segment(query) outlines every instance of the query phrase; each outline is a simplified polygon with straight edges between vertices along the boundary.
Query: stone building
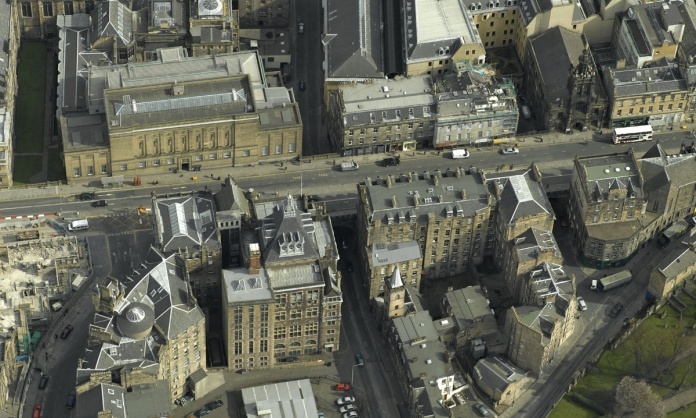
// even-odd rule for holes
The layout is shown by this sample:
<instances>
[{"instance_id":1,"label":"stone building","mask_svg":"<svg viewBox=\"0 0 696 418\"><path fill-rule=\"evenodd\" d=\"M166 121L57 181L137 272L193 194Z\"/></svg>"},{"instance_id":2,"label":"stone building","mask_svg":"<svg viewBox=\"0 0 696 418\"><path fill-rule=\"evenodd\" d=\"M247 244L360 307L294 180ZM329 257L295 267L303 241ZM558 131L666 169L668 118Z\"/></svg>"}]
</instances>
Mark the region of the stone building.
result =
<instances>
[{"instance_id":1,"label":"stone building","mask_svg":"<svg viewBox=\"0 0 696 418\"><path fill-rule=\"evenodd\" d=\"M455 373L446 347L439 339L437 331L428 311L420 311L411 315L393 318L388 328L388 353L395 368L395 373L407 403L406 407L414 417L444 417L449 416L449 411L443 402L450 401L455 392Z\"/></svg>"},{"instance_id":2,"label":"stone building","mask_svg":"<svg viewBox=\"0 0 696 418\"><path fill-rule=\"evenodd\" d=\"M608 68L603 74L603 79L610 106L609 127L618 127L650 124L656 132L675 125L679 125L684 119L684 112L690 107L688 102L690 94L687 82L681 75L677 63L660 60L649 67L641 69L614 69Z\"/></svg>"},{"instance_id":3,"label":"stone building","mask_svg":"<svg viewBox=\"0 0 696 418\"><path fill-rule=\"evenodd\" d=\"M17 346L17 333L15 329L9 329L0 331L0 393L5 394L9 394L15 391L15 387L18 382L20 366L16 361L18 355ZM0 410L7 411L11 407L13 400L4 395L0 397Z\"/></svg>"},{"instance_id":4,"label":"stone building","mask_svg":"<svg viewBox=\"0 0 696 418\"><path fill-rule=\"evenodd\" d=\"M646 213L647 203L644 180L638 169L638 165L633 150L625 153L590 157L576 158L570 188L570 194L568 206L570 225L573 232L573 238L579 257L584 263L603 268L624 265L643 242L646 230L656 216Z\"/></svg>"},{"instance_id":5,"label":"stone building","mask_svg":"<svg viewBox=\"0 0 696 418\"><path fill-rule=\"evenodd\" d=\"M475 363L473 374L474 381L481 391L487 395L493 401L493 405L495 409L501 406L511 406L520 395L524 393L525 386L530 380L525 371L521 370L499 356L494 355L482 359Z\"/></svg>"},{"instance_id":6,"label":"stone building","mask_svg":"<svg viewBox=\"0 0 696 418\"><path fill-rule=\"evenodd\" d=\"M220 234L222 247L224 251L221 260L223 268L238 267L242 265L241 236L243 227L247 221L251 219L251 210L247 199L243 191L234 181L230 175L227 176L221 190L214 194L215 209L215 213L217 224L217 228Z\"/></svg>"},{"instance_id":7,"label":"stone building","mask_svg":"<svg viewBox=\"0 0 696 418\"><path fill-rule=\"evenodd\" d=\"M645 238L647 238L676 221L696 213L696 161L693 154L681 154L673 155L666 152L658 142L644 154L637 162L643 180L646 197L646 210L660 217Z\"/></svg>"},{"instance_id":8,"label":"stone building","mask_svg":"<svg viewBox=\"0 0 696 418\"><path fill-rule=\"evenodd\" d=\"M483 64L485 60L485 51L484 47L469 10L462 6L459 0L405 0L402 10L402 43L404 50L405 76L428 75L435 76L453 72L454 68L454 63L465 60L473 64Z\"/></svg>"},{"instance_id":9,"label":"stone building","mask_svg":"<svg viewBox=\"0 0 696 418\"><path fill-rule=\"evenodd\" d=\"M472 340L480 339L485 341L489 349L496 347L502 340L497 324L494 311L490 307L487 297L479 285L467 287L447 292L443 298L440 307L443 315L453 319L456 333L455 344L456 350L460 353L468 348Z\"/></svg>"},{"instance_id":10,"label":"stone building","mask_svg":"<svg viewBox=\"0 0 696 418\"><path fill-rule=\"evenodd\" d=\"M684 30L681 41L677 47L676 59L681 75L686 81L688 88L688 95L687 106L685 109L685 120L690 123L694 122L694 116L696 113L696 27L688 12L689 6L683 3L678 3L677 8L681 15L684 22Z\"/></svg>"},{"instance_id":11,"label":"stone building","mask_svg":"<svg viewBox=\"0 0 696 418\"><path fill-rule=\"evenodd\" d=\"M486 240L485 254L495 258L496 265L503 266L505 256L510 250L516 238L532 227L548 231L552 230L555 218L553 210L544 189L539 168L534 164L528 168L506 171L486 171L483 176L493 200L495 210L491 211Z\"/></svg>"},{"instance_id":12,"label":"stone building","mask_svg":"<svg viewBox=\"0 0 696 418\"><path fill-rule=\"evenodd\" d=\"M517 366L529 371L538 377L557 352L561 344L573 333L576 321L577 303L574 293L564 294L560 293L542 306L523 306L510 308L505 317L504 332L507 338L508 344L506 352L507 357Z\"/></svg>"},{"instance_id":13,"label":"stone building","mask_svg":"<svg viewBox=\"0 0 696 418\"><path fill-rule=\"evenodd\" d=\"M535 36L529 39L524 60L526 93L534 116L539 127L543 130L569 132L574 129L584 130L590 127L600 128L604 122L607 100L586 38L579 33L557 26Z\"/></svg>"},{"instance_id":14,"label":"stone building","mask_svg":"<svg viewBox=\"0 0 696 418\"><path fill-rule=\"evenodd\" d=\"M363 259L362 266L369 266L374 244L387 244L415 241L420 245L422 277L428 279L442 278L467 271L470 263L477 264L482 261L483 251L487 244L487 234L490 215L494 202L487 192L479 171L458 169L453 170L419 173L412 173L375 179L368 178L358 185L357 244ZM377 297L380 293L381 282L366 283L369 298ZM371 279L371 272L366 271L363 277Z\"/></svg>"},{"instance_id":15,"label":"stone building","mask_svg":"<svg viewBox=\"0 0 696 418\"><path fill-rule=\"evenodd\" d=\"M652 271L650 275L647 292L650 296L656 300L658 307L666 303L668 298L675 294L685 286L688 281L693 281L696 276L696 245L692 238L686 245L675 249L668 254Z\"/></svg>"},{"instance_id":16,"label":"stone building","mask_svg":"<svg viewBox=\"0 0 696 418\"><path fill-rule=\"evenodd\" d=\"M676 7L678 2L660 1L648 3L632 5L623 12L616 15L614 21L612 37L612 46L617 59L619 67L642 68L649 64L662 58L673 60L685 29L684 20Z\"/></svg>"},{"instance_id":17,"label":"stone building","mask_svg":"<svg viewBox=\"0 0 696 418\"><path fill-rule=\"evenodd\" d=\"M209 193L192 193L187 195L173 197L153 195L152 200L152 212L154 217L155 241L158 248L165 254L176 253L185 263L185 267L189 277L192 292L197 301L199 306L207 316L211 308L215 307L214 311L219 311L220 299L220 286L222 262L222 245L213 196Z\"/></svg>"},{"instance_id":18,"label":"stone building","mask_svg":"<svg viewBox=\"0 0 696 418\"><path fill-rule=\"evenodd\" d=\"M514 304L521 304L519 297L522 287L525 283L524 276L536 266L545 262L557 264L563 264L563 258L559 248L551 231L533 227L531 227L515 238L508 252L504 254L503 265L503 275Z\"/></svg>"},{"instance_id":19,"label":"stone building","mask_svg":"<svg viewBox=\"0 0 696 418\"><path fill-rule=\"evenodd\" d=\"M313 217L299 207L294 197L288 196L280 202L258 202L254 208L256 229L254 234L243 234L243 267L223 270L223 335L229 368L236 370L273 367L286 362L315 362L322 359L322 354L340 349L340 332L342 295L337 264L338 253L330 219L322 216Z\"/></svg>"},{"instance_id":20,"label":"stone building","mask_svg":"<svg viewBox=\"0 0 696 418\"><path fill-rule=\"evenodd\" d=\"M90 325L88 347L78 367L76 381L78 395L99 385L115 383L126 389L140 384L167 381L170 403L188 391L188 379L196 370L206 368L205 318L190 290L184 261L175 254L165 255L152 247L141 263L130 276L118 280L110 277L106 284L100 285L98 294L94 296L96 311L93 321Z\"/></svg>"},{"instance_id":21,"label":"stone building","mask_svg":"<svg viewBox=\"0 0 696 418\"><path fill-rule=\"evenodd\" d=\"M15 137L15 126L14 122L17 93L17 59L18 55L20 30L18 26L18 13L20 9L19 5L13 2L2 2L0 6L0 77L2 81L0 85L0 187L11 187L13 183L13 152Z\"/></svg>"},{"instance_id":22,"label":"stone building","mask_svg":"<svg viewBox=\"0 0 696 418\"><path fill-rule=\"evenodd\" d=\"M370 294L381 294L385 289L385 278L393 278L398 269L398 281L415 289L420 290L422 266L422 257L419 244L415 241L404 241L406 242L384 243L374 243L369 247L365 248L363 257L367 262L363 274L367 274L367 278L370 289Z\"/></svg>"},{"instance_id":23,"label":"stone building","mask_svg":"<svg viewBox=\"0 0 696 418\"><path fill-rule=\"evenodd\" d=\"M429 76L376 80L370 83L349 84L338 86L329 96L328 133L332 146L339 154L347 156L407 150L431 146L433 137L436 111L433 84Z\"/></svg>"},{"instance_id":24,"label":"stone building","mask_svg":"<svg viewBox=\"0 0 696 418\"><path fill-rule=\"evenodd\" d=\"M105 383L98 383L78 395L75 410L78 417L159 417L170 416L173 412L173 405L170 400L168 380L159 380L151 383L134 384L127 389L117 384Z\"/></svg>"},{"instance_id":25,"label":"stone building","mask_svg":"<svg viewBox=\"0 0 696 418\"><path fill-rule=\"evenodd\" d=\"M560 296L574 295L575 279L573 275L568 276L561 264L547 262L543 262L533 268L525 275L521 284L519 293L516 297L516 304L523 305L527 305L542 306Z\"/></svg>"},{"instance_id":26,"label":"stone building","mask_svg":"<svg viewBox=\"0 0 696 418\"><path fill-rule=\"evenodd\" d=\"M291 4L291 0L238 0L239 20L241 25L246 28L251 27L269 27L273 28L286 27L290 24Z\"/></svg>"},{"instance_id":27,"label":"stone building","mask_svg":"<svg viewBox=\"0 0 696 418\"><path fill-rule=\"evenodd\" d=\"M207 1L191 2L188 20L189 31L191 38L191 49L193 57L235 52L239 51L240 46L239 29L239 11L233 8L233 0L209 0Z\"/></svg>"},{"instance_id":28,"label":"stone building","mask_svg":"<svg viewBox=\"0 0 696 418\"><path fill-rule=\"evenodd\" d=\"M491 144L496 140L513 137L516 132L519 115L516 98L517 94L512 82L506 79L497 80L488 67L472 66L464 62L456 62L455 66L456 74L449 74L437 79L436 84L435 101L436 107L435 128L433 136L433 147L438 148L485 144Z\"/></svg>"},{"instance_id":29,"label":"stone building","mask_svg":"<svg viewBox=\"0 0 696 418\"><path fill-rule=\"evenodd\" d=\"M67 181L93 176L133 176L174 172L224 169L265 160L286 160L302 154L302 124L297 105L291 91L286 89L278 77L265 73L256 52L246 52L194 58L188 57L182 48L158 50L158 61L114 66L93 66L80 70L87 83L74 85L67 75L58 82L69 89L75 108L61 109L60 121ZM66 51L66 59L75 58L76 52Z\"/></svg>"}]
</instances>

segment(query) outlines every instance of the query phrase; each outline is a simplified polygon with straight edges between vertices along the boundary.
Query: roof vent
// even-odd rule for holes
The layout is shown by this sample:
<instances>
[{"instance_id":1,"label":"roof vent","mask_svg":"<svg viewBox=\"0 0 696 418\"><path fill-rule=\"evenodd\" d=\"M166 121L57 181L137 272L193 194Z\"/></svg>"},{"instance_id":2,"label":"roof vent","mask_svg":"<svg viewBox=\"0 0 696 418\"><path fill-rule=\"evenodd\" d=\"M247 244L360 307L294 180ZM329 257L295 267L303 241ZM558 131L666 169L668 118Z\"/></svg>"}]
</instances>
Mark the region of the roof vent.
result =
<instances>
[{"instance_id":1,"label":"roof vent","mask_svg":"<svg viewBox=\"0 0 696 418\"><path fill-rule=\"evenodd\" d=\"M615 170L615 172L620 172L621 171L620 168L616 167Z\"/></svg>"},{"instance_id":2,"label":"roof vent","mask_svg":"<svg viewBox=\"0 0 696 418\"><path fill-rule=\"evenodd\" d=\"M178 96L183 95L185 91L184 86L179 84L175 84L173 87L173 95Z\"/></svg>"}]
</instances>

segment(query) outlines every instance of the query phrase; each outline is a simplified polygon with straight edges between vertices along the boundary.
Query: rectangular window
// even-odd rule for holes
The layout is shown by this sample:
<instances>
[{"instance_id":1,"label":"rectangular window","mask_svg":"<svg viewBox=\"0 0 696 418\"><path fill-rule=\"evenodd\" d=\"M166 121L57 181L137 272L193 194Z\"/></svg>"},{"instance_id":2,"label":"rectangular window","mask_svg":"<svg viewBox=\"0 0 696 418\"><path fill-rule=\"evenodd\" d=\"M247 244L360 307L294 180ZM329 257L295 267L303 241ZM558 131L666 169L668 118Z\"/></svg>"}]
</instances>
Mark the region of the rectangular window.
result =
<instances>
[{"instance_id":1,"label":"rectangular window","mask_svg":"<svg viewBox=\"0 0 696 418\"><path fill-rule=\"evenodd\" d=\"M105 165L101 165L101 174L106 174L107 172L107 165L103 164Z\"/></svg>"},{"instance_id":2,"label":"rectangular window","mask_svg":"<svg viewBox=\"0 0 696 418\"><path fill-rule=\"evenodd\" d=\"M275 152L276 156L277 154L281 154L282 152L282 145L276 145L275 148Z\"/></svg>"},{"instance_id":3,"label":"rectangular window","mask_svg":"<svg viewBox=\"0 0 696 418\"><path fill-rule=\"evenodd\" d=\"M170 158L167 160L167 164L169 165L173 165L174 163L174 158Z\"/></svg>"},{"instance_id":4,"label":"rectangular window","mask_svg":"<svg viewBox=\"0 0 696 418\"><path fill-rule=\"evenodd\" d=\"M53 15L53 3L48 2L44 2L43 5L43 16L46 17L52 17Z\"/></svg>"},{"instance_id":5,"label":"rectangular window","mask_svg":"<svg viewBox=\"0 0 696 418\"><path fill-rule=\"evenodd\" d=\"M32 14L31 3L27 2L23 2L22 4L21 2L22 12L22 17L32 17Z\"/></svg>"},{"instance_id":6,"label":"rectangular window","mask_svg":"<svg viewBox=\"0 0 696 418\"><path fill-rule=\"evenodd\" d=\"M209 155L209 159L213 160L217 159L217 154L215 153L213 153Z\"/></svg>"},{"instance_id":7,"label":"rectangular window","mask_svg":"<svg viewBox=\"0 0 696 418\"><path fill-rule=\"evenodd\" d=\"M223 154L223 158L231 158L231 152L229 151L225 151Z\"/></svg>"},{"instance_id":8,"label":"rectangular window","mask_svg":"<svg viewBox=\"0 0 696 418\"><path fill-rule=\"evenodd\" d=\"M288 144L288 152L291 153L295 153L296 151L296 145L293 141L293 143Z\"/></svg>"},{"instance_id":9,"label":"rectangular window","mask_svg":"<svg viewBox=\"0 0 696 418\"><path fill-rule=\"evenodd\" d=\"M201 161L203 160L203 156L201 155L196 155L195 160L196 161Z\"/></svg>"},{"instance_id":10,"label":"rectangular window","mask_svg":"<svg viewBox=\"0 0 696 418\"><path fill-rule=\"evenodd\" d=\"M126 171L127 169L127 164L121 164L120 166L120 170L122 171Z\"/></svg>"},{"instance_id":11,"label":"rectangular window","mask_svg":"<svg viewBox=\"0 0 696 418\"><path fill-rule=\"evenodd\" d=\"M64 14L67 15L73 15L74 13L73 3L71 1L67 1L63 3L64 5Z\"/></svg>"},{"instance_id":12,"label":"rectangular window","mask_svg":"<svg viewBox=\"0 0 696 418\"><path fill-rule=\"evenodd\" d=\"M161 161L158 159L154 160L153 159L152 165L155 166L160 166Z\"/></svg>"},{"instance_id":13,"label":"rectangular window","mask_svg":"<svg viewBox=\"0 0 696 418\"><path fill-rule=\"evenodd\" d=\"M74 168L74 177L80 177L81 173L81 169L78 167L76 168Z\"/></svg>"},{"instance_id":14,"label":"rectangular window","mask_svg":"<svg viewBox=\"0 0 696 418\"><path fill-rule=\"evenodd\" d=\"M146 166L146 162L142 161L140 162L139 163L139 168L145 168Z\"/></svg>"}]
</instances>

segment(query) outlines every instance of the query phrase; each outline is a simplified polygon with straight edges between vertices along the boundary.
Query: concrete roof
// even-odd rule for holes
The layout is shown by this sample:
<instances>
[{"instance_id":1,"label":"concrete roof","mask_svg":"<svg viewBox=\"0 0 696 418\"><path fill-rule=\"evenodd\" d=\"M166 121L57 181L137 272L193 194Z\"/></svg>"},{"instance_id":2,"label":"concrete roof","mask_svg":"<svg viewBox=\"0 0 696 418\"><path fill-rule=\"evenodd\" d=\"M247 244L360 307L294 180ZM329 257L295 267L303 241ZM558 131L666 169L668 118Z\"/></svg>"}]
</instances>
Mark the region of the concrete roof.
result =
<instances>
[{"instance_id":1,"label":"concrete roof","mask_svg":"<svg viewBox=\"0 0 696 418\"><path fill-rule=\"evenodd\" d=\"M316 417L318 413L312 386L309 379L303 379L246 388L241 390L242 400L244 405L244 409L247 418L260 418L269 416L276 417Z\"/></svg>"},{"instance_id":2,"label":"concrete roof","mask_svg":"<svg viewBox=\"0 0 696 418\"><path fill-rule=\"evenodd\" d=\"M380 220L387 224L390 220L394 222L413 222L419 217L433 213L437 216L447 216L448 212L453 216L473 216L479 211L488 207L488 194L480 176L476 173L466 174L466 170L457 169L448 171L429 173L410 173L399 176L389 176L389 180L381 179L373 180L368 177L364 183L367 194L367 201L371 215L370 222Z\"/></svg>"},{"instance_id":3,"label":"concrete roof","mask_svg":"<svg viewBox=\"0 0 696 418\"><path fill-rule=\"evenodd\" d=\"M325 285L321 269L318 261L311 264L305 264L283 267L267 267L267 272L272 288L277 291L289 291L295 289L301 288L305 289L311 287L322 287Z\"/></svg>"},{"instance_id":4,"label":"concrete roof","mask_svg":"<svg viewBox=\"0 0 696 418\"><path fill-rule=\"evenodd\" d=\"M613 88L613 97L617 98L670 92L687 91L687 84L685 79L681 75L676 63L668 63L668 64L638 69L626 69L618 70L612 69L604 74L610 78L610 82Z\"/></svg>"},{"instance_id":5,"label":"concrete roof","mask_svg":"<svg viewBox=\"0 0 696 418\"><path fill-rule=\"evenodd\" d=\"M401 263L407 261L419 259L421 257L420 248L417 241L406 241L408 242L388 243L373 243L370 252L372 255L371 263L373 267L377 267Z\"/></svg>"},{"instance_id":6,"label":"concrete roof","mask_svg":"<svg viewBox=\"0 0 696 418\"><path fill-rule=\"evenodd\" d=\"M477 43L481 45L481 40L470 13L466 7L458 0L405 0L406 7L404 13L404 32L406 36L404 43L406 47L406 62L419 61L437 58L442 59L446 57L450 58L460 46Z\"/></svg>"},{"instance_id":7,"label":"concrete roof","mask_svg":"<svg viewBox=\"0 0 696 418\"><path fill-rule=\"evenodd\" d=\"M324 69L325 77L329 80L339 80L343 79L360 80L385 77L381 38L381 14L382 2L378 0L347 1L343 0L326 0L323 19L324 34L322 40L324 47Z\"/></svg>"},{"instance_id":8,"label":"concrete roof","mask_svg":"<svg viewBox=\"0 0 696 418\"><path fill-rule=\"evenodd\" d=\"M344 85L339 86L344 113L344 124L347 128L383 122L417 120L432 117L435 113L435 100L432 83L429 76L393 79L382 79L369 83L363 83Z\"/></svg>"},{"instance_id":9,"label":"concrete roof","mask_svg":"<svg viewBox=\"0 0 696 418\"><path fill-rule=\"evenodd\" d=\"M250 273L247 268L236 268L232 269L222 269L223 290L229 303L239 303L263 301L269 301L273 300L273 295L265 269L261 268L259 273Z\"/></svg>"},{"instance_id":10,"label":"concrete roof","mask_svg":"<svg viewBox=\"0 0 696 418\"><path fill-rule=\"evenodd\" d=\"M166 252L187 248L192 253L200 252L204 245L211 250L221 249L221 244L218 238L215 208L212 195L201 194L193 196L154 199L156 215L158 240Z\"/></svg>"},{"instance_id":11,"label":"concrete roof","mask_svg":"<svg viewBox=\"0 0 696 418\"><path fill-rule=\"evenodd\" d=\"M642 180L637 167L631 154L627 153L617 154L579 158L577 160L583 171L582 176L586 183L587 192L592 194L591 201L593 201L600 197L604 199L609 191L613 189L626 189L635 194L635 198L642 198L643 194L642 185Z\"/></svg>"},{"instance_id":12,"label":"concrete roof","mask_svg":"<svg viewBox=\"0 0 696 418\"><path fill-rule=\"evenodd\" d=\"M104 114L91 115L85 112L67 114L61 120L63 139L63 147L66 152L82 151L92 149L107 149L109 145L109 137Z\"/></svg>"}]
</instances>

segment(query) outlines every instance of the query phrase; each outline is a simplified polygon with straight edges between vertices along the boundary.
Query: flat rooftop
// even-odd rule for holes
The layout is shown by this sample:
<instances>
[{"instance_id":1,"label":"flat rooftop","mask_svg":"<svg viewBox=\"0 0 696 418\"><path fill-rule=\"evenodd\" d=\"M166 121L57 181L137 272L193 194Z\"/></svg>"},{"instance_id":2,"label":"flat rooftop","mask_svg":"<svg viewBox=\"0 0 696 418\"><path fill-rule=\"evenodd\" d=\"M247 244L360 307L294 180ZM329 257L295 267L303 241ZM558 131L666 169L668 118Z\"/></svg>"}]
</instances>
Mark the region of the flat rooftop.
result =
<instances>
[{"instance_id":1,"label":"flat rooftop","mask_svg":"<svg viewBox=\"0 0 696 418\"><path fill-rule=\"evenodd\" d=\"M269 286L268 278L263 268L257 273L250 273L248 269L244 268L237 268L233 269L223 269L222 274L223 288L226 295L228 303L240 303L273 300L273 294Z\"/></svg>"},{"instance_id":2,"label":"flat rooftop","mask_svg":"<svg viewBox=\"0 0 696 418\"><path fill-rule=\"evenodd\" d=\"M279 417L314 417L318 416L317 406L311 383L308 379L289 381L241 389L245 412L247 418Z\"/></svg>"}]
</instances>

